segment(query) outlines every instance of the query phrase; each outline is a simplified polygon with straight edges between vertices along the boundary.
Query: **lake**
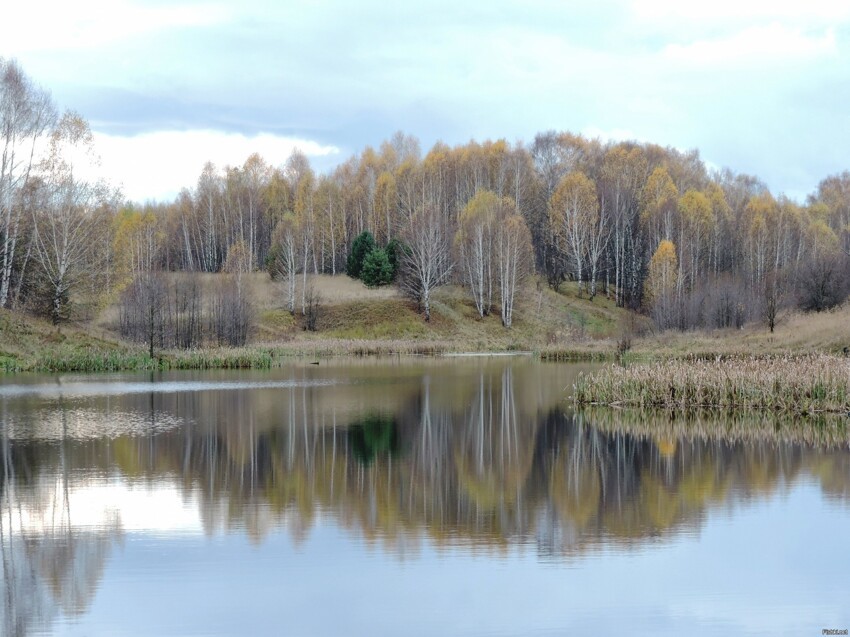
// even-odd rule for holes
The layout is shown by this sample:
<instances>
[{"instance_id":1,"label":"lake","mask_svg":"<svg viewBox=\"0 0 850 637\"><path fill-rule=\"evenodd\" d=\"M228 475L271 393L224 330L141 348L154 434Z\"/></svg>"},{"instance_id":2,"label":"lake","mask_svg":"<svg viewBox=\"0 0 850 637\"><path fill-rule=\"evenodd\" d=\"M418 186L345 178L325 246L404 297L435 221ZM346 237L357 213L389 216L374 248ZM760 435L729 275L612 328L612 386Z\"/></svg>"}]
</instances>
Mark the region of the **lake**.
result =
<instances>
[{"instance_id":1,"label":"lake","mask_svg":"<svg viewBox=\"0 0 850 637\"><path fill-rule=\"evenodd\" d=\"M524 357L296 361L276 370L0 377L2 582L3 635L557 635L572 634L687 635L820 635L822 630L850 628L850 456L846 428L827 436L822 427L764 419L686 418L601 410L575 413L567 397L577 374L593 366L541 362Z\"/></svg>"}]
</instances>

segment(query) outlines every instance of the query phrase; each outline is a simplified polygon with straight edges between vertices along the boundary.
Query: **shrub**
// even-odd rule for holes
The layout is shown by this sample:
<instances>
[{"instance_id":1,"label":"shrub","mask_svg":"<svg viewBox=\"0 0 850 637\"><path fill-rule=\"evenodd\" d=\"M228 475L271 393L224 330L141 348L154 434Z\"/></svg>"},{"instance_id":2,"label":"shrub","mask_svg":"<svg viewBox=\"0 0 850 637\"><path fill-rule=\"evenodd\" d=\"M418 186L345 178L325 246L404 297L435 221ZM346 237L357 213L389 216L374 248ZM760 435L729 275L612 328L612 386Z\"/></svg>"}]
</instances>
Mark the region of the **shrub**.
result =
<instances>
[{"instance_id":1,"label":"shrub","mask_svg":"<svg viewBox=\"0 0 850 637\"><path fill-rule=\"evenodd\" d=\"M392 279L394 281L399 270L401 260L405 253L408 249L407 246L397 239L392 239L387 245L385 249L392 269Z\"/></svg>"},{"instance_id":2,"label":"shrub","mask_svg":"<svg viewBox=\"0 0 850 637\"><path fill-rule=\"evenodd\" d=\"M835 254L827 254L809 259L800 269L798 280L798 300L799 306L802 310L819 312L830 309L842 303L847 297L850 281L848 281L848 260L846 256Z\"/></svg>"},{"instance_id":3,"label":"shrub","mask_svg":"<svg viewBox=\"0 0 850 637\"><path fill-rule=\"evenodd\" d=\"M391 264L386 250L382 249L374 249L368 254L364 260L360 277L364 284L370 287L377 287L389 284L393 279L393 268Z\"/></svg>"},{"instance_id":4,"label":"shrub","mask_svg":"<svg viewBox=\"0 0 850 637\"><path fill-rule=\"evenodd\" d=\"M311 283L307 288L305 292L305 299L304 312L305 320L304 329L313 332L317 331L319 320L322 308L322 302L321 297L314 287Z\"/></svg>"},{"instance_id":5,"label":"shrub","mask_svg":"<svg viewBox=\"0 0 850 637\"><path fill-rule=\"evenodd\" d=\"M369 231L365 231L357 236L352 244L352 248L347 260L346 271L350 277L360 279L364 261L370 252L375 249L375 241L372 235Z\"/></svg>"},{"instance_id":6,"label":"shrub","mask_svg":"<svg viewBox=\"0 0 850 637\"><path fill-rule=\"evenodd\" d=\"M255 312L252 300L234 275L219 275L212 293L210 303L210 309L208 317L210 334L214 337L218 345L242 346L247 343L253 326Z\"/></svg>"}]
</instances>

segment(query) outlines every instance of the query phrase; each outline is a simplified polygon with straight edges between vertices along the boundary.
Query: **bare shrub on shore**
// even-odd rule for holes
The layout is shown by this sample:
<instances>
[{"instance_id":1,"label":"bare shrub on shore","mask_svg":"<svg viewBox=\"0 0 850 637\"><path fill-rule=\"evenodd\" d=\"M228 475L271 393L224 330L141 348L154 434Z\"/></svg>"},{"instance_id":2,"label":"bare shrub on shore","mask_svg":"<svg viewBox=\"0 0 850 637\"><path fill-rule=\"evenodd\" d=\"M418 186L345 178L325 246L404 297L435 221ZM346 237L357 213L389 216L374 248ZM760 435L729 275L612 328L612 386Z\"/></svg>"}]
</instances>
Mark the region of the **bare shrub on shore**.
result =
<instances>
[{"instance_id":1,"label":"bare shrub on shore","mask_svg":"<svg viewBox=\"0 0 850 637\"><path fill-rule=\"evenodd\" d=\"M846 255L835 253L812 256L800 270L798 278L798 303L800 308L806 311L820 312L835 307L844 301L850 291L850 259Z\"/></svg>"},{"instance_id":2,"label":"bare shrub on shore","mask_svg":"<svg viewBox=\"0 0 850 637\"><path fill-rule=\"evenodd\" d=\"M131 282L122 292L119 307L119 327L122 337L135 341L147 343L149 355L153 357L155 347L162 348L165 344L165 323L168 294L164 278L161 273L144 271L136 274Z\"/></svg>"},{"instance_id":3,"label":"bare shrub on shore","mask_svg":"<svg viewBox=\"0 0 850 637\"><path fill-rule=\"evenodd\" d=\"M310 282L305 293L305 324L304 326L307 331L315 332L317 330L318 322L321 313L322 303L321 295L319 294L314 285Z\"/></svg>"},{"instance_id":4,"label":"bare shrub on shore","mask_svg":"<svg viewBox=\"0 0 850 637\"><path fill-rule=\"evenodd\" d=\"M254 320L254 310L253 305L245 291L240 289L234 276L230 275L220 277L215 283L211 296L208 317L209 333L218 345L243 346L247 343Z\"/></svg>"},{"instance_id":5,"label":"bare shrub on shore","mask_svg":"<svg viewBox=\"0 0 850 637\"><path fill-rule=\"evenodd\" d=\"M165 274L157 272L139 272L123 291L119 299L119 332L122 337L132 341L146 343L151 358L155 348L173 348L190 349L198 346L202 339L202 324L203 300L202 287L196 274L168 278Z\"/></svg>"}]
</instances>

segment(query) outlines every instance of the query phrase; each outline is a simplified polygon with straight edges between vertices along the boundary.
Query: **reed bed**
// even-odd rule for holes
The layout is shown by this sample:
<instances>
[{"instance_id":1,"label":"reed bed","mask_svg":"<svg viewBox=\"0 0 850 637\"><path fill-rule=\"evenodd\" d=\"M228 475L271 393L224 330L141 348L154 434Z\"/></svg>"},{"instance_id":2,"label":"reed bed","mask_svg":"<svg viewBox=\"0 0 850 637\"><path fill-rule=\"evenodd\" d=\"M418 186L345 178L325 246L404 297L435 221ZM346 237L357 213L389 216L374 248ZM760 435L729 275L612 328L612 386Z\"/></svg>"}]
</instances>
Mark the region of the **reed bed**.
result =
<instances>
[{"instance_id":1,"label":"reed bed","mask_svg":"<svg viewBox=\"0 0 850 637\"><path fill-rule=\"evenodd\" d=\"M251 347L243 348L213 348L171 352L159 358L159 368L164 369L175 369L179 370L192 369L268 369L280 365L279 356L275 349Z\"/></svg>"},{"instance_id":2,"label":"reed bed","mask_svg":"<svg viewBox=\"0 0 850 637\"><path fill-rule=\"evenodd\" d=\"M771 411L791 414L850 413L850 358L822 354L816 355L761 357L703 360L674 360L625 366L612 365L598 372L581 375L574 385L574 401L579 405L613 405L684 410L710 409Z\"/></svg>"},{"instance_id":3,"label":"reed bed","mask_svg":"<svg viewBox=\"0 0 850 637\"><path fill-rule=\"evenodd\" d=\"M0 355L0 372L5 373L15 373L24 371L24 367L21 361L17 357L2 355Z\"/></svg>"},{"instance_id":4,"label":"reed bed","mask_svg":"<svg viewBox=\"0 0 850 637\"><path fill-rule=\"evenodd\" d=\"M95 348L67 349L60 348L44 354L28 364L9 371L31 371L51 373L61 373L80 372L85 373L179 369L268 369L276 364L275 354L272 350L261 348L242 348L204 349L166 352L152 359L146 352L117 350L103 350Z\"/></svg>"},{"instance_id":5,"label":"reed bed","mask_svg":"<svg viewBox=\"0 0 850 637\"><path fill-rule=\"evenodd\" d=\"M282 356L312 356L316 357L349 356L423 355L428 356L440 355L452 351L463 351L460 347L443 341L431 340L400 339L390 340L369 340L334 338L289 342L285 347L277 349Z\"/></svg>"},{"instance_id":6,"label":"reed bed","mask_svg":"<svg viewBox=\"0 0 850 637\"><path fill-rule=\"evenodd\" d=\"M53 373L79 372L84 373L127 371L210 369L268 369L281 366L293 358L322 358L336 356L441 355L448 351L445 343L426 341L364 341L335 339L277 346L251 346L240 348L202 348L190 350L166 350L151 358L145 350L102 349L95 347L59 347L46 352L34 359L23 361L9 357L0 357L0 371L7 373L26 371Z\"/></svg>"},{"instance_id":7,"label":"reed bed","mask_svg":"<svg viewBox=\"0 0 850 637\"><path fill-rule=\"evenodd\" d=\"M771 412L741 411L729 412L718 410L669 411L626 408L591 407L582 408L578 414L582 421L604 432L629 434L642 439L672 439L730 444L741 443L798 444L827 449L847 449L850 444L850 423L844 415L826 413L814 414L806 418L795 418L789 415Z\"/></svg>"},{"instance_id":8,"label":"reed bed","mask_svg":"<svg viewBox=\"0 0 850 637\"><path fill-rule=\"evenodd\" d=\"M616 360L620 357L614 351L596 350L582 350L568 349L546 348L539 351L539 358L544 361L555 362L608 362Z\"/></svg>"},{"instance_id":9,"label":"reed bed","mask_svg":"<svg viewBox=\"0 0 850 637\"><path fill-rule=\"evenodd\" d=\"M158 369L158 360L150 358L147 354L132 351L112 350L103 350L95 348L69 349L58 348L45 353L25 368L29 371L35 371L53 373L83 372L87 373L144 370Z\"/></svg>"}]
</instances>

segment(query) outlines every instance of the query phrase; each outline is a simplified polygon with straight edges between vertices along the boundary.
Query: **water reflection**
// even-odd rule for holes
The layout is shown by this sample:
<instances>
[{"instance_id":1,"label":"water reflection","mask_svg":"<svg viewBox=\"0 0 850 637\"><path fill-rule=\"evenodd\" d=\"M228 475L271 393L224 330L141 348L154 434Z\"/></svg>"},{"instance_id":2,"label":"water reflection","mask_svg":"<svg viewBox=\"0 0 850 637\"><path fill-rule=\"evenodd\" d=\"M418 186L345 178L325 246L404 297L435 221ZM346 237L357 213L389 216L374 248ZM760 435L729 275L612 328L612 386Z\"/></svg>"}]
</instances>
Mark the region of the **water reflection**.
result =
<instances>
[{"instance_id":1,"label":"water reflection","mask_svg":"<svg viewBox=\"0 0 850 637\"><path fill-rule=\"evenodd\" d=\"M244 533L259 547L271 533L286 532L297 545L307 539L318 520L328 520L399 558L416 554L423 543L498 556L510 546L531 547L541 559L574 560L597 548L628 548L698 531L712 509L735 507L770 496L800 480L815 480L824 494L846 507L850 493L850 459L846 427L839 423L804 424L708 417L688 418L606 411L570 412L562 391L577 370L553 365L491 361L443 366L429 364L294 370L297 382L263 385L250 375L239 380L244 386L231 391L163 390L125 394L77 389L73 396L21 391L0 400L3 420L0 530L3 567L3 634L22 635L46 629L58 614L82 614L88 609L110 555L129 533L192 534ZM221 376L209 373L202 381L212 384Z\"/></svg>"}]
</instances>

